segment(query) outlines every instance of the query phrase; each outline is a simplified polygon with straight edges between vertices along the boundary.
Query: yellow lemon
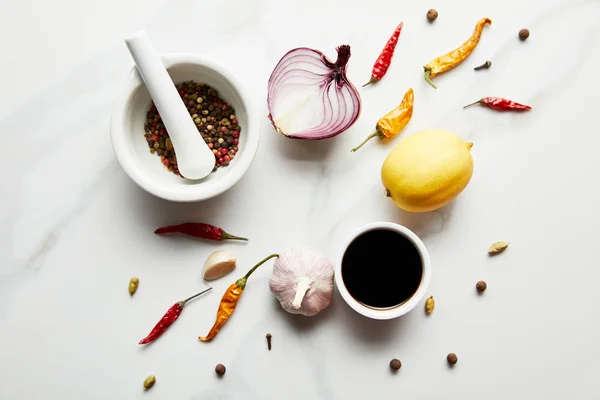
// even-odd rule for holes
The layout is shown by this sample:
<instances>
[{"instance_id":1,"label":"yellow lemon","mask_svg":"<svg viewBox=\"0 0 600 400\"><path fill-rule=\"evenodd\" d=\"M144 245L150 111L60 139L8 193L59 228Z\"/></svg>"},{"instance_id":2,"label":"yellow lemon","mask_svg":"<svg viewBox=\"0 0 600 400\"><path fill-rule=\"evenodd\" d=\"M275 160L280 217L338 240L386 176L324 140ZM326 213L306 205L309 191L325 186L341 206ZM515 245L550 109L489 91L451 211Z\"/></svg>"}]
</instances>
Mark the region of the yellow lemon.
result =
<instances>
[{"instance_id":1,"label":"yellow lemon","mask_svg":"<svg viewBox=\"0 0 600 400\"><path fill-rule=\"evenodd\" d=\"M399 208L413 212L423 212L435 210L447 204L460 194L470 181L473 171L473 162L470 152L473 143L462 141L458 136L451 132L439 129L433 129L417 132L399 142L392 150L383 163L381 177L388 194Z\"/></svg>"}]
</instances>

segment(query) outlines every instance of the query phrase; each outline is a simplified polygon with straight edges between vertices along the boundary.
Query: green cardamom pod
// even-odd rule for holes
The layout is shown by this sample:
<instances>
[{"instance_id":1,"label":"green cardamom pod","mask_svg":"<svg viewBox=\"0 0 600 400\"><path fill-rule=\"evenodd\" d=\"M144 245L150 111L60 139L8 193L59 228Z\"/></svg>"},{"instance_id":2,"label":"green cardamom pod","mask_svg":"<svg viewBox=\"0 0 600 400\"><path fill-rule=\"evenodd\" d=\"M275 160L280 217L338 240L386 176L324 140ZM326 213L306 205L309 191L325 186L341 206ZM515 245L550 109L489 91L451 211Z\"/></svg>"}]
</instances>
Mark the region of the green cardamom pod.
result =
<instances>
[{"instance_id":1,"label":"green cardamom pod","mask_svg":"<svg viewBox=\"0 0 600 400\"><path fill-rule=\"evenodd\" d=\"M148 390L149 389L155 384L156 380L155 376L154 375L150 375L145 379L143 384L144 390Z\"/></svg>"},{"instance_id":2,"label":"green cardamom pod","mask_svg":"<svg viewBox=\"0 0 600 400\"><path fill-rule=\"evenodd\" d=\"M427 314L431 314L429 313L433 312L435 305L435 301L432 295L426 300L425 305L425 310Z\"/></svg>"},{"instance_id":3,"label":"green cardamom pod","mask_svg":"<svg viewBox=\"0 0 600 400\"><path fill-rule=\"evenodd\" d=\"M139 285L139 278L135 277L134 277L130 279L128 289L131 296L133 296L137 290L137 289Z\"/></svg>"},{"instance_id":4,"label":"green cardamom pod","mask_svg":"<svg viewBox=\"0 0 600 400\"><path fill-rule=\"evenodd\" d=\"M501 253L508 247L509 243L503 241L499 241L494 243L490 246L488 250L488 254L493 255L495 255Z\"/></svg>"}]
</instances>

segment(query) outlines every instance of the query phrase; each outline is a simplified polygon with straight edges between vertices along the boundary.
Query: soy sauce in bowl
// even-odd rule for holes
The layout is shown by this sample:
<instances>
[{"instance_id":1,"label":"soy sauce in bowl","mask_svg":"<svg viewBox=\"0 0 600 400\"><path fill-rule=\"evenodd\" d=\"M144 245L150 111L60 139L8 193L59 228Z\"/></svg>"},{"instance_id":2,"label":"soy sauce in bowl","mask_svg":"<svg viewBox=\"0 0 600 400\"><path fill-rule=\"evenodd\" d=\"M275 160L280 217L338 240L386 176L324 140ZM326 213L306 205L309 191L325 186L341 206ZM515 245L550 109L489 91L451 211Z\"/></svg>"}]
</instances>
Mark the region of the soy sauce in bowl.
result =
<instances>
[{"instance_id":1,"label":"soy sauce in bowl","mask_svg":"<svg viewBox=\"0 0 600 400\"><path fill-rule=\"evenodd\" d=\"M342 259L341 272L343 282L350 295L357 301L367 307L378 309L389 309L400 306L411 298L420 286L423 275L423 263L419 251L413 242L401 233L392 230L382 229L375 229L363 233L354 239L347 248Z\"/></svg>"}]
</instances>

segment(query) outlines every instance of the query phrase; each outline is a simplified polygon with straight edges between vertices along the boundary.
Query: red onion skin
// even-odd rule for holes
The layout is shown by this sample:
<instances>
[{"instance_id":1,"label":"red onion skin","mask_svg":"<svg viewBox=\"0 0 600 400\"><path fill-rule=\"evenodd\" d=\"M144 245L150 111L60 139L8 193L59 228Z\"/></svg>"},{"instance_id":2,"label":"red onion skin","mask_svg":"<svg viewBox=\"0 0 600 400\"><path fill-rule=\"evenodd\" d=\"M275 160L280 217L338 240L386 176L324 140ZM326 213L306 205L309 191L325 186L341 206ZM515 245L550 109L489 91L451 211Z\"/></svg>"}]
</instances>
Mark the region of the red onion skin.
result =
<instances>
[{"instance_id":1,"label":"red onion skin","mask_svg":"<svg viewBox=\"0 0 600 400\"><path fill-rule=\"evenodd\" d=\"M289 51L282 57L273 71L269 79L269 87L267 101L269 109L269 113L268 117L275 129L286 137L294 139L313 140L321 140L337 136L342 133L353 125L359 117L361 112L361 100L360 95L356 87L348 79L346 74L347 64L351 54L349 45L342 45L336 48L338 55L336 62L329 60L326 55L320 51L306 47L295 48ZM285 133L278 128L272 116L271 109L272 85L275 80L280 78L281 72L280 68L282 63L287 62L291 54L303 52L311 52L318 56L325 67L331 70L328 76L322 80L324 86L334 84L338 87L336 93L339 97L340 88L346 87L349 90L354 112L350 120L340 127L341 122L337 121L333 127L326 126L323 130L331 130L331 133L319 134L319 125L308 130L316 133L303 133L299 134L291 133ZM350 104L345 104L347 108ZM308 75L313 72L307 72Z\"/></svg>"}]
</instances>

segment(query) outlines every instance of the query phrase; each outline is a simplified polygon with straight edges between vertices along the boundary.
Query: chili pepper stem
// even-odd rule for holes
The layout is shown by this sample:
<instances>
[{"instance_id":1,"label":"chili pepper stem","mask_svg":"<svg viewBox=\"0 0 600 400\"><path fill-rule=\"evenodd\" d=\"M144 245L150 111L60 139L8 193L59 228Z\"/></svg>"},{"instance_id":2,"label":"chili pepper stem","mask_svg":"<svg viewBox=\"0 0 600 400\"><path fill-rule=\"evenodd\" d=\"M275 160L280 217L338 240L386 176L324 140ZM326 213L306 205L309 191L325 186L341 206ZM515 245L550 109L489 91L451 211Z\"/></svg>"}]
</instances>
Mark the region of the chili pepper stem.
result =
<instances>
[{"instance_id":1,"label":"chili pepper stem","mask_svg":"<svg viewBox=\"0 0 600 400\"><path fill-rule=\"evenodd\" d=\"M361 86L364 87L365 87L374 83L378 82L378 79L374 78L373 76L368 82Z\"/></svg>"},{"instance_id":2,"label":"chili pepper stem","mask_svg":"<svg viewBox=\"0 0 600 400\"><path fill-rule=\"evenodd\" d=\"M431 71L426 69L425 68L425 72L424 77L427 82L435 89L437 89L437 86L432 82L430 77Z\"/></svg>"},{"instance_id":3,"label":"chili pepper stem","mask_svg":"<svg viewBox=\"0 0 600 400\"><path fill-rule=\"evenodd\" d=\"M236 236L226 233L228 232L223 231L222 235L221 240L233 240L248 241L248 239L243 237Z\"/></svg>"},{"instance_id":4,"label":"chili pepper stem","mask_svg":"<svg viewBox=\"0 0 600 400\"><path fill-rule=\"evenodd\" d=\"M370 135L359 145L351 150L351 152L355 152L358 150L371 139L374 137L379 136L380 136L379 132L377 131L374 132L374 133Z\"/></svg>"},{"instance_id":5,"label":"chili pepper stem","mask_svg":"<svg viewBox=\"0 0 600 400\"><path fill-rule=\"evenodd\" d=\"M192 300L209 291L212 290L212 287L210 287L184 300L179 302L181 307L182 307L187 303Z\"/></svg>"},{"instance_id":6,"label":"chili pepper stem","mask_svg":"<svg viewBox=\"0 0 600 400\"><path fill-rule=\"evenodd\" d=\"M465 109L472 106L482 104L482 100L478 100L478 101L468 104L467 105L462 108Z\"/></svg>"},{"instance_id":7,"label":"chili pepper stem","mask_svg":"<svg viewBox=\"0 0 600 400\"><path fill-rule=\"evenodd\" d=\"M247 274L236 282L237 286L241 288L245 288L246 282L250 275L259 267L267 261L272 258L279 257L279 254L275 253L273 253L262 260L256 264L253 268L249 270Z\"/></svg>"}]
</instances>

